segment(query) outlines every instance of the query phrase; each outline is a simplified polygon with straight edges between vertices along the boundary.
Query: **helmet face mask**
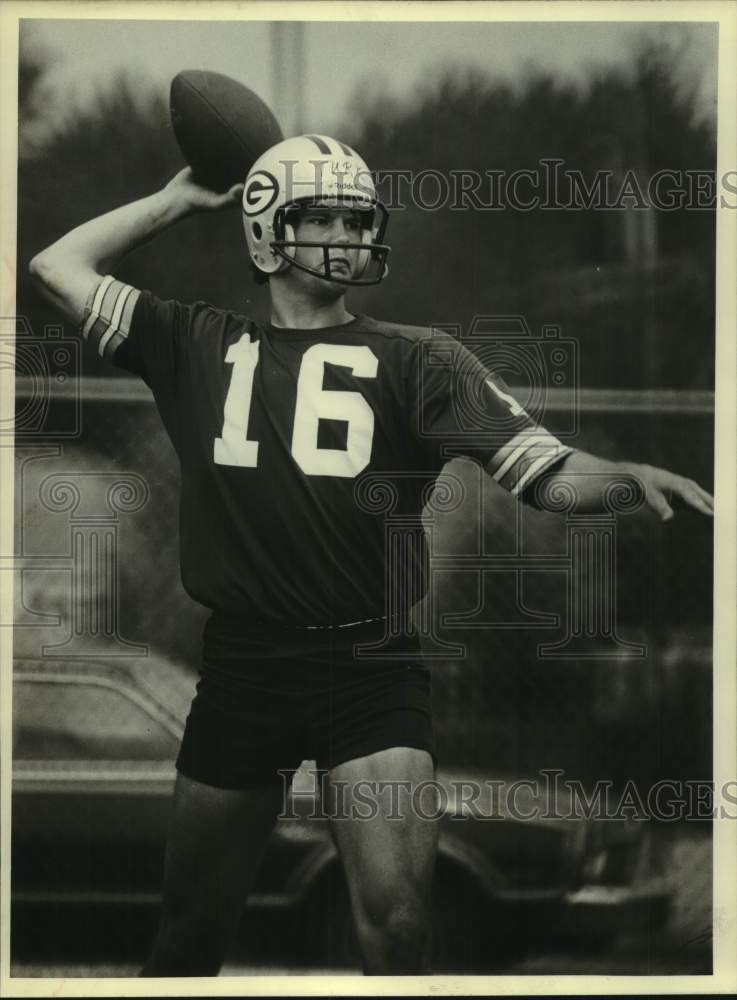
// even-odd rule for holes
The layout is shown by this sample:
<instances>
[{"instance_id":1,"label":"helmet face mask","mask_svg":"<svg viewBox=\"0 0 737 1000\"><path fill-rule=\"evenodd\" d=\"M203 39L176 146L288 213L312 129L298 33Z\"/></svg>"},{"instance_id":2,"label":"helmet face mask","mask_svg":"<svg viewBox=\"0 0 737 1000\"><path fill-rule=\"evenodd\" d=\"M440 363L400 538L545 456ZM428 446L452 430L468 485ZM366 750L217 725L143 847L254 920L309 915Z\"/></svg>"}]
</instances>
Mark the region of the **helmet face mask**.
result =
<instances>
[{"instance_id":1,"label":"helmet face mask","mask_svg":"<svg viewBox=\"0 0 737 1000\"><path fill-rule=\"evenodd\" d=\"M282 272L292 266L325 280L350 286L377 284L388 272L386 260L391 248L383 242L388 220L386 208L377 198L372 178L364 161L348 146L326 136L309 135L286 140L271 148L258 159L249 172L244 188L242 208L245 233L251 260L257 271L266 276ZM296 240L294 213L317 207L327 212L352 210L358 213L362 221L360 242ZM357 264L350 275L332 270L330 250L357 254ZM322 250L321 264L312 266L297 258L300 248Z\"/></svg>"},{"instance_id":2,"label":"helmet face mask","mask_svg":"<svg viewBox=\"0 0 737 1000\"><path fill-rule=\"evenodd\" d=\"M289 264L315 276L345 285L370 285L379 283L388 271L386 259L390 249L383 241L389 215L382 203L377 203L369 208L363 207L357 208L355 203L349 200L332 203L322 199L317 201L311 200L286 206L277 210L274 220L274 238L271 242L272 250ZM364 217L367 224L362 225L360 242L296 240L293 214L300 213L311 208L318 208L327 212L352 210ZM357 264L350 277L333 272L330 250L356 254ZM308 265L298 259L297 251L302 248L311 249L316 248L322 250L322 263L320 269Z\"/></svg>"}]
</instances>

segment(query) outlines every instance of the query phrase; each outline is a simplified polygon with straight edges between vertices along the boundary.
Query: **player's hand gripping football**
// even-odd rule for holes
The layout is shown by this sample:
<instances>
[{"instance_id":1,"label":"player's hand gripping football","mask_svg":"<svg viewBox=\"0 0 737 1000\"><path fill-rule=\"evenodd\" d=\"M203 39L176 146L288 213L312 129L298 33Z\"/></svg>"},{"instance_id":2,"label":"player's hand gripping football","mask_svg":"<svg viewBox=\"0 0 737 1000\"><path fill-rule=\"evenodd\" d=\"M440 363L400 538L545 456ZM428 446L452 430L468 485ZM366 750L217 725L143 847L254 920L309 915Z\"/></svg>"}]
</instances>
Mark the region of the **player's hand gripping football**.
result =
<instances>
[{"instance_id":1,"label":"player's hand gripping football","mask_svg":"<svg viewBox=\"0 0 737 1000\"><path fill-rule=\"evenodd\" d=\"M646 503L664 522L673 519L675 507L690 507L707 516L713 516L714 504L713 497L694 481L660 468L647 465L627 463L626 470L636 476L644 486Z\"/></svg>"},{"instance_id":2,"label":"player's hand gripping football","mask_svg":"<svg viewBox=\"0 0 737 1000\"><path fill-rule=\"evenodd\" d=\"M223 210L241 203L244 183L236 183L226 191L219 193L196 183L193 177L193 170L189 167L185 167L165 186L164 191L180 205L190 212Z\"/></svg>"}]
</instances>

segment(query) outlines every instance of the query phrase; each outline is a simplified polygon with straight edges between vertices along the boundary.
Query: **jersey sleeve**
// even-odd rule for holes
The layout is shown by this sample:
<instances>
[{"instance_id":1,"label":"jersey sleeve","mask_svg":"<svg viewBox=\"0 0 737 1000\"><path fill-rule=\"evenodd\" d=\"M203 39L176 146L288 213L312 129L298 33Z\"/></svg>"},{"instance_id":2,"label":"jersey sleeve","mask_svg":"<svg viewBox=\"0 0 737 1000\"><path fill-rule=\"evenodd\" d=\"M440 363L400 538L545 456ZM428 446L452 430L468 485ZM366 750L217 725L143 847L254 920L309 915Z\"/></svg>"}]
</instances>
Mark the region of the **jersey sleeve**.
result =
<instances>
[{"instance_id":1,"label":"jersey sleeve","mask_svg":"<svg viewBox=\"0 0 737 1000\"><path fill-rule=\"evenodd\" d=\"M84 339L100 356L144 379L154 391L175 377L181 366L183 354L187 351L192 308L175 301L163 301L149 292L140 290L107 275L90 294L81 327Z\"/></svg>"},{"instance_id":2,"label":"jersey sleeve","mask_svg":"<svg viewBox=\"0 0 737 1000\"><path fill-rule=\"evenodd\" d=\"M108 275L102 278L89 294L80 326L82 336L90 348L103 358L113 360L119 348L127 339L130 332L133 313L140 294L139 290L119 281Z\"/></svg>"},{"instance_id":3,"label":"jersey sleeve","mask_svg":"<svg viewBox=\"0 0 737 1000\"><path fill-rule=\"evenodd\" d=\"M476 356L450 335L431 333L413 345L407 389L414 432L425 460L434 469L438 469L453 456L463 455L479 461L496 481L516 497L521 497L539 476L574 450L536 423L517 402L503 380L486 368Z\"/></svg>"},{"instance_id":4,"label":"jersey sleeve","mask_svg":"<svg viewBox=\"0 0 737 1000\"><path fill-rule=\"evenodd\" d=\"M163 421L176 448L179 440L178 398L182 381L179 376L185 364L190 345L190 330L192 323L192 308L175 301L162 301L148 291L142 291L106 275L90 294L81 324L82 334L89 347L114 364L141 377L151 389Z\"/></svg>"}]
</instances>

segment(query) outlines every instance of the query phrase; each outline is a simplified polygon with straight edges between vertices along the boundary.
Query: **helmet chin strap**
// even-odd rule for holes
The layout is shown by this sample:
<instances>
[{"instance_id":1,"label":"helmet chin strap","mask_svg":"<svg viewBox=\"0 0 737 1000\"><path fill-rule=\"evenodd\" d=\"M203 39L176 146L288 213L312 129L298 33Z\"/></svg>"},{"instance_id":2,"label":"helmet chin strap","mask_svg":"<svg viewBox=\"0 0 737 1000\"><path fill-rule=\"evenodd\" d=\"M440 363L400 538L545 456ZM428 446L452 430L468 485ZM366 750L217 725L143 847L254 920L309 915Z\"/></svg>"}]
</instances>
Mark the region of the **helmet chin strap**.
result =
<instances>
[{"instance_id":1,"label":"helmet chin strap","mask_svg":"<svg viewBox=\"0 0 737 1000\"><path fill-rule=\"evenodd\" d=\"M390 248L385 245L376 245L371 248L362 244L328 244L313 242L274 241L273 250L288 264L325 281L342 284L348 287L357 287L374 285L380 283L387 275L389 271L386 259ZM347 251L358 251L373 255L376 260L377 252L381 253L382 259L378 261L380 266L373 277L363 277L365 266L358 277L343 277L333 272L330 259L330 251L336 249ZM320 271L298 261L285 251L287 247L297 248L312 247L322 249L323 253L324 270Z\"/></svg>"},{"instance_id":2,"label":"helmet chin strap","mask_svg":"<svg viewBox=\"0 0 737 1000\"><path fill-rule=\"evenodd\" d=\"M294 226L292 212L299 211L300 206L295 205L279 209L275 214L273 231L277 238L269 241L269 248L273 256L281 259L279 265L272 273L278 273L290 265L324 281L352 287L371 286L379 283L388 275L387 257L391 248L382 241L388 219L386 210L381 203L376 203L371 210L371 220L379 220L375 228L362 228L360 242L334 242L298 240ZM301 248L322 250L323 263L322 270L296 260L297 251ZM330 257L331 251L336 255L358 254L357 265L346 274L342 267L334 267ZM368 255L362 258L361 253Z\"/></svg>"}]
</instances>

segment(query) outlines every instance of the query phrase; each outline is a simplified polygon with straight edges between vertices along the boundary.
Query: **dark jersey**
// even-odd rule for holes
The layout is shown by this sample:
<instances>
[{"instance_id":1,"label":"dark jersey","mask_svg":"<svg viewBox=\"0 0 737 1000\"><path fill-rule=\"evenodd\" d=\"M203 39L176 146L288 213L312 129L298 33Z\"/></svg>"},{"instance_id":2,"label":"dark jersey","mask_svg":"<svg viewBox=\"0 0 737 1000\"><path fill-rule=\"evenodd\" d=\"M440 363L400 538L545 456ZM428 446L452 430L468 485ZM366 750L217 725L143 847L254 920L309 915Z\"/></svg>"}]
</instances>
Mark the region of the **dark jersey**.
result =
<instances>
[{"instance_id":1,"label":"dark jersey","mask_svg":"<svg viewBox=\"0 0 737 1000\"><path fill-rule=\"evenodd\" d=\"M501 484L518 495L541 473L570 450L531 421L499 382L452 337L425 329L388 324L361 315L343 325L313 330L276 328L202 303L183 306L105 277L90 301L82 330L99 352L147 381L181 464L181 559L184 587L197 602L244 619L304 626L342 624L385 615L400 590L414 582L413 599L422 596L424 556L420 516L429 488L450 456L463 453L480 461ZM402 530L415 544L397 543Z\"/></svg>"}]
</instances>

